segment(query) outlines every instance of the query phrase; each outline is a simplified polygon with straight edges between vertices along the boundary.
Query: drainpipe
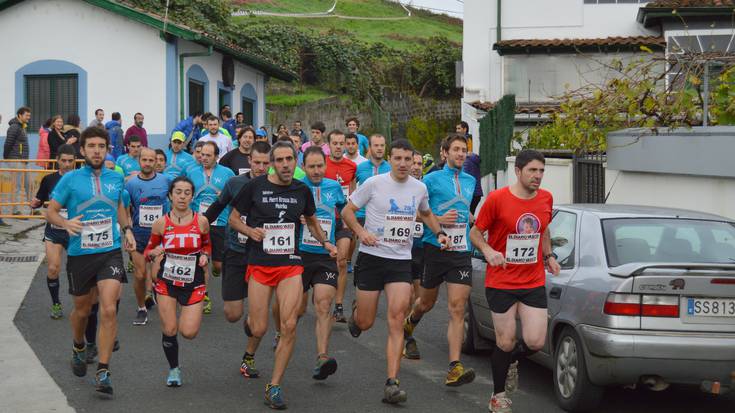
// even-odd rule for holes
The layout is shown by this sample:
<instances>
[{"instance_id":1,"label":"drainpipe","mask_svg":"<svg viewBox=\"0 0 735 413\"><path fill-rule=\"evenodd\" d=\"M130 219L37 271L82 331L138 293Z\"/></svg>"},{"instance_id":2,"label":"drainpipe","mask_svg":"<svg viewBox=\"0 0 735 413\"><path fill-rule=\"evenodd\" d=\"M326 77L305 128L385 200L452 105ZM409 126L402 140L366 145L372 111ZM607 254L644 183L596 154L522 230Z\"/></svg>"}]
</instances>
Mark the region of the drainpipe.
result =
<instances>
[{"instance_id":1,"label":"drainpipe","mask_svg":"<svg viewBox=\"0 0 735 413\"><path fill-rule=\"evenodd\" d=\"M202 52L182 53L179 56L179 63L180 95L180 119L185 119L185 87L184 64L184 58L189 57L210 57L213 53L213 45L209 45L206 52Z\"/></svg>"},{"instance_id":2,"label":"drainpipe","mask_svg":"<svg viewBox=\"0 0 735 413\"><path fill-rule=\"evenodd\" d=\"M501 35L501 20L502 0L497 0L497 8L496 37L497 37L496 42L498 42L502 40Z\"/></svg>"}]
</instances>

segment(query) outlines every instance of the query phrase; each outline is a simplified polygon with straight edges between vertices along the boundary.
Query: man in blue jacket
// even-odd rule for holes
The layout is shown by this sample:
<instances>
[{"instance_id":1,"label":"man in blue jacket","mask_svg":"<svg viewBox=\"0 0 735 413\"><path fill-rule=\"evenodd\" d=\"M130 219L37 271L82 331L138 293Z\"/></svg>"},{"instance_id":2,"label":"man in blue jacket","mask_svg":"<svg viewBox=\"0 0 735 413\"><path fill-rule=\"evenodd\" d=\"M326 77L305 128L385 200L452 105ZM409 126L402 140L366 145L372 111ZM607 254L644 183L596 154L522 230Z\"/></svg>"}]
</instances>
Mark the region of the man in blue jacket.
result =
<instances>
[{"instance_id":1,"label":"man in blue jacket","mask_svg":"<svg viewBox=\"0 0 735 413\"><path fill-rule=\"evenodd\" d=\"M124 142L124 133L121 127L121 114L118 112L113 112L111 116L112 120L107 122L105 125L105 129L107 130L110 137L110 152L114 159L116 160L125 153Z\"/></svg>"},{"instance_id":2,"label":"man in blue jacket","mask_svg":"<svg viewBox=\"0 0 735 413\"><path fill-rule=\"evenodd\" d=\"M172 132L182 132L186 138L185 147L189 148L189 145L193 139L194 143L198 138L198 134L201 128L202 118L202 113L198 111L192 115L178 123L174 128Z\"/></svg>"}]
</instances>

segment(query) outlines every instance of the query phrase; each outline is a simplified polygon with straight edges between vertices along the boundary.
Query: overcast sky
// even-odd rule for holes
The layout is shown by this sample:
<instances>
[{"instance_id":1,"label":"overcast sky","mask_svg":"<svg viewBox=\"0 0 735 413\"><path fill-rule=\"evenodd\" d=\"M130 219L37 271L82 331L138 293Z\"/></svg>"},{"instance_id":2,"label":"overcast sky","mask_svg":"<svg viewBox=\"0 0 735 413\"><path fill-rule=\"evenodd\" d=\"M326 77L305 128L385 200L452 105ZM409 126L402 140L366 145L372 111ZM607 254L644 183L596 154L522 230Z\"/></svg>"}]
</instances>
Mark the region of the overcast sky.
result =
<instances>
[{"instance_id":1,"label":"overcast sky","mask_svg":"<svg viewBox=\"0 0 735 413\"><path fill-rule=\"evenodd\" d=\"M437 13L449 14L455 17L462 18L463 6L462 0L393 0L398 1L404 4L410 4L417 8L426 8Z\"/></svg>"}]
</instances>

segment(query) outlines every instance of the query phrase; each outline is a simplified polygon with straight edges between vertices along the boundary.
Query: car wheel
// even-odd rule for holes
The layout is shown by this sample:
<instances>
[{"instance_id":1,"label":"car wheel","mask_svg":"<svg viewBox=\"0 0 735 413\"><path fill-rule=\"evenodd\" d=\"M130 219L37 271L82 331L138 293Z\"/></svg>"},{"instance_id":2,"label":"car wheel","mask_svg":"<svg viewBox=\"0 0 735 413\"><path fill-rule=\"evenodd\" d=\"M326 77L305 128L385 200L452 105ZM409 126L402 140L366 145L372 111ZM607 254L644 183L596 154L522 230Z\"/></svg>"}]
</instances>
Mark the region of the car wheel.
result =
<instances>
[{"instance_id":1,"label":"car wheel","mask_svg":"<svg viewBox=\"0 0 735 413\"><path fill-rule=\"evenodd\" d=\"M578 412L589 411L598 405L603 395L604 388L593 384L589 379L586 367L584 352L581 342L575 330L566 326L558 338L555 346L553 375L554 389L558 403L565 411Z\"/></svg>"},{"instance_id":2,"label":"car wheel","mask_svg":"<svg viewBox=\"0 0 735 413\"><path fill-rule=\"evenodd\" d=\"M468 302L467 307L467 311L465 312L464 323L464 337L461 348L462 353L467 354L473 354L477 352L475 344L477 336L477 330L476 321L472 309L471 303Z\"/></svg>"}]
</instances>

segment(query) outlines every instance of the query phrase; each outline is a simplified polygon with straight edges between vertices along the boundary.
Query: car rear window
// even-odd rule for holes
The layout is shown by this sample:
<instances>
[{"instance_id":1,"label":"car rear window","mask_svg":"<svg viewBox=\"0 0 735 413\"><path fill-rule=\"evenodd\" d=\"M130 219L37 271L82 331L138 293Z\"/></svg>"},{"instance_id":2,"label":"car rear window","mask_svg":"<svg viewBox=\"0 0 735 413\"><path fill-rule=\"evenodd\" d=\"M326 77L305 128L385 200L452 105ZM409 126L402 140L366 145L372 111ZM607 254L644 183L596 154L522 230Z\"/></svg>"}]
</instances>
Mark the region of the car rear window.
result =
<instances>
[{"instance_id":1,"label":"car rear window","mask_svg":"<svg viewBox=\"0 0 735 413\"><path fill-rule=\"evenodd\" d=\"M735 263L735 227L732 223L712 221L681 219L642 219L625 218L603 220L602 224L608 263L610 267L636 262L690 263Z\"/></svg>"}]
</instances>

